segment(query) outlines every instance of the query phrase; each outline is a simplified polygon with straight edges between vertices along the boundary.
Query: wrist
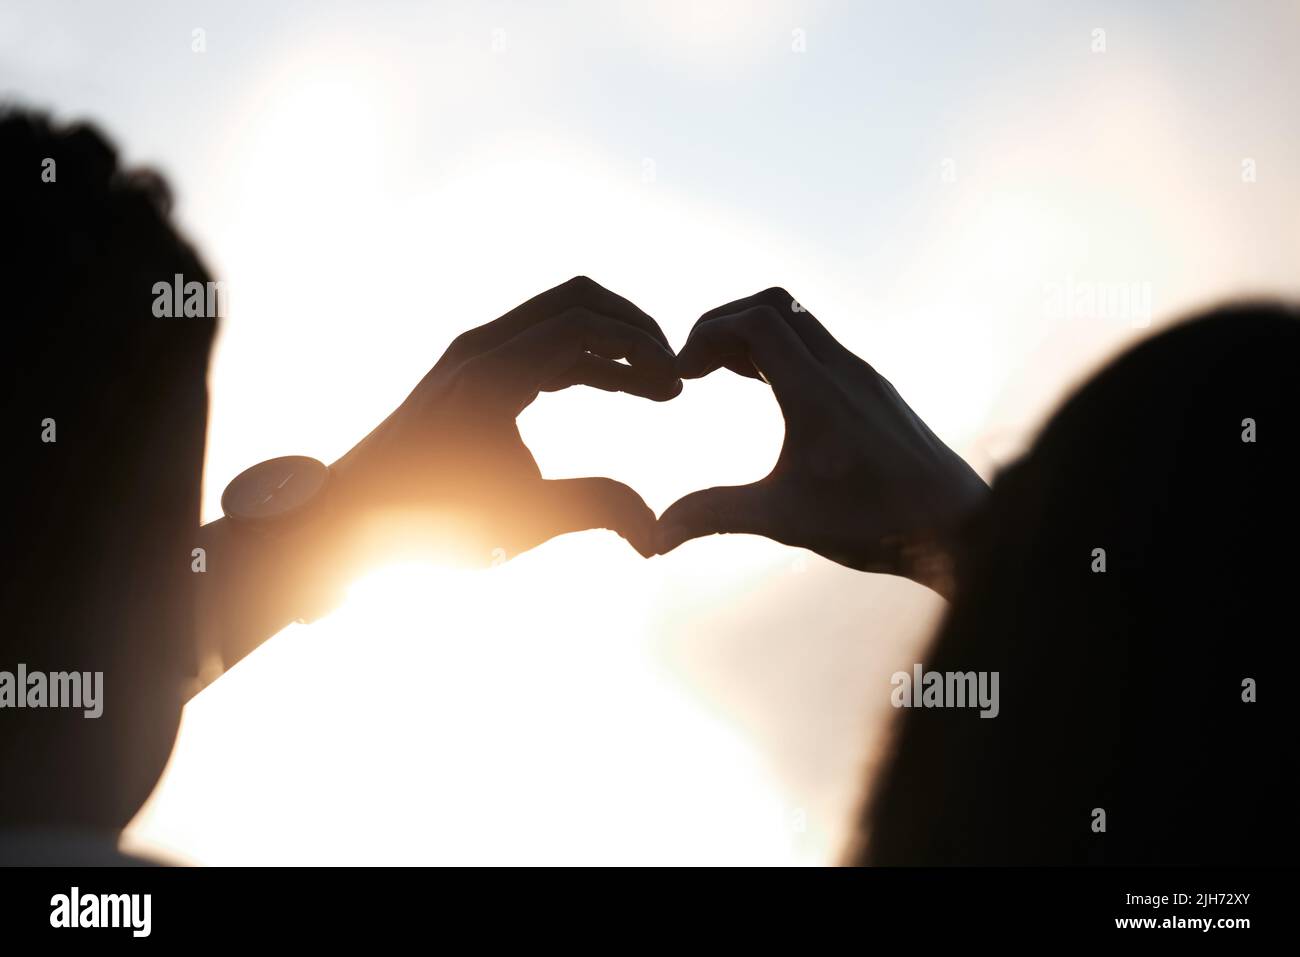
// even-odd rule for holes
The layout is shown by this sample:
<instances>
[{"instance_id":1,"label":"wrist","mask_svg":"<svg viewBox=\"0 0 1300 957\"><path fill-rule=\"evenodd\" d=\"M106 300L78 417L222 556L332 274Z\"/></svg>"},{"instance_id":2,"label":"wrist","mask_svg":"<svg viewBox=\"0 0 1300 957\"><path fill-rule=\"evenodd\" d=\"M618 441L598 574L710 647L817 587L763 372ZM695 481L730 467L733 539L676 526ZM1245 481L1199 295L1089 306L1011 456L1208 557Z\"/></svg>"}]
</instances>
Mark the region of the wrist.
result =
<instances>
[{"instance_id":1,"label":"wrist","mask_svg":"<svg viewBox=\"0 0 1300 957\"><path fill-rule=\"evenodd\" d=\"M937 539L923 539L904 546L899 557L898 574L931 590L950 601L954 598L957 590L955 557L948 543Z\"/></svg>"},{"instance_id":2,"label":"wrist","mask_svg":"<svg viewBox=\"0 0 1300 957\"><path fill-rule=\"evenodd\" d=\"M973 519L982 511L990 490L975 473L967 467L968 476L964 476L960 488L954 490L948 505L926 531L916 536L903 550L903 575L931 589L950 601L954 598L959 587L959 571L963 564L962 557L968 547Z\"/></svg>"}]
</instances>

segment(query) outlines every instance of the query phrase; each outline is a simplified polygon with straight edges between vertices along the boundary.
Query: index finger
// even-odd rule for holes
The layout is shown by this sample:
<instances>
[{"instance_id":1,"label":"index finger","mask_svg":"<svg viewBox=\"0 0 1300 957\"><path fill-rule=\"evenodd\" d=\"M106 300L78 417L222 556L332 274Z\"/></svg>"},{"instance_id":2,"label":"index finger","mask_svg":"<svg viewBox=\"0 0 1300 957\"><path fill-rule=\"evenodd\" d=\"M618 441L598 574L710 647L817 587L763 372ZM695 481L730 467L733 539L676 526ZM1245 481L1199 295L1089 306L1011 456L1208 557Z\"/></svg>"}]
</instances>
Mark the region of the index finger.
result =
<instances>
[{"instance_id":1,"label":"index finger","mask_svg":"<svg viewBox=\"0 0 1300 957\"><path fill-rule=\"evenodd\" d=\"M810 353L820 361L829 361L846 353L845 349L811 312L782 287L771 287L758 293L709 310L700 317L697 324L707 322L719 317L761 306L770 307L793 329Z\"/></svg>"},{"instance_id":2,"label":"index finger","mask_svg":"<svg viewBox=\"0 0 1300 957\"><path fill-rule=\"evenodd\" d=\"M468 331L457 338L448 352L458 351L462 360L498 347L531 327L548 320L571 308L581 308L610 317L640 330L654 339L671 352L667 338L656 321L634 304L585 276L577 276L530 299L493 321Z\"/></svg>"},{"instance_id":3,"label":"index finger","mask_svg":"<svg viewBox=\"0 0 1300 957\"><path fill-rule=\"evenodd\" d=\"M797 385L816 378L818 364L799 337L771 306L759 305L697 323L678 357L678 371L683 378L700 378L732 359L747 358L758 372L776 391L779 399Z\"/></svg>"},{"instance_id":4,"label":"index finger","mask_svg":"<svg viewBox=\"0 0 1300 957\"><path fill-rule=\"evenodd\" d=\"M500 346L467 362L460 370L488 390L488 394L520 411L541 392L580 383L627 392L662 401L675 396L681 389L672 352L640 329L582 307L572 307L545 321L535 325ZM627 358L626 365L612 360Z\"/></svg>"}]
</instances>

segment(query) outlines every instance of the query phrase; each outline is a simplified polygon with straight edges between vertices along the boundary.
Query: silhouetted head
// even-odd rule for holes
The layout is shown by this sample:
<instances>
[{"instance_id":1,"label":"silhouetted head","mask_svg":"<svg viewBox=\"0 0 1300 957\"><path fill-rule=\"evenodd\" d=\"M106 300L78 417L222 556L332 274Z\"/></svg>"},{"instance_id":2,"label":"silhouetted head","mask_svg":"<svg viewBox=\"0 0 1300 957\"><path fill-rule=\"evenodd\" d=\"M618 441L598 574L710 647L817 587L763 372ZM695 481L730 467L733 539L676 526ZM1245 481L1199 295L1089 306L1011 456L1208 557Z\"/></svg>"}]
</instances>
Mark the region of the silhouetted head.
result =
<instances>
[{"instance_id":1,"label":"silhouetted head","mask_svg":"<svg viewBox=\"0 0 1300 957\"><path fill-rule=\"evenodd\" d=\"M0 193L8 238L4 280L5 340L1 378L6 449L0 489L0 535L9 568L0 584L0 670L104 672L103 716L88 720L79 709L0 710L0 823L120 828L152 789L172 747L185 680L194 673L191 553L197 520L206 419L206 368L216 321L206 318L161 318L154 315L155 283L209 279L193 251L169 224L168 192L156 176L120 170L113 147L88 126L54 127L41 115L0 111Z\"/></svg>"},{"instance_id":2,"label":"silhouetted head","mask_svg":"<svg viewBox=\"0 0 1300 957\"><path fill-rule=\"evenodd\" d=\"M1294 769L1290 687L1300 509L1296 486L1300 412L1300 320L1295 309L1269 303L1229 306L1172 328L1136 346L1101 371L1056 412L1028 454L998 477L961 563L960 592L923 663L926 671L999 671L999 715L982 719L977 710L924 708L901 712L895 741L863 823L868 843L859 860L878 864L1125 863L1193 864L1287 860L1294 845L1287 769Z\"/></svg>"}]
</instances>

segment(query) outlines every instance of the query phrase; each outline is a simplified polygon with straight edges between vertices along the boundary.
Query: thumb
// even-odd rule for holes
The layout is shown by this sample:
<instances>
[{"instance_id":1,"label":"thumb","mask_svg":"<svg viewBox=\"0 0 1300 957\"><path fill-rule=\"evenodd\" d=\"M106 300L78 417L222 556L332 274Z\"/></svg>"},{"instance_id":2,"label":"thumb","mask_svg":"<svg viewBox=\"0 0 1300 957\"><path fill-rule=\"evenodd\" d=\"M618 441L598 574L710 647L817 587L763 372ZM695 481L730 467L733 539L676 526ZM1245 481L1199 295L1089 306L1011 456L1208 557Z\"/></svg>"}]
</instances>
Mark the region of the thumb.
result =
<instances>
[{"instance_id":1,"label":"thumb","mask_svg":"<svg viewBox=\"0 0 1300 957\"><path fill-rule=\"evenodd\" d=\"M688 494L670 506L660 518L656 532L656 546L659 554L665 554L688 540L717 533L746 533L767 535L770 524L765 503L766 491L760 482L751 485L715 487Z\"/></svg>"},{"instance_id":2,"label":"thumb","mask_svg":"<svg viewBox=\"0 0 1300 957\"><path fill-rule=\"evenodd\" d=\"M541 541L568 532L599 528L615 531L645 557L654 555L655 515L639 494L627 485L608 478L594 477L563 480L548 480L543 482L545 511L545 528L539 530Z\"/></svg>"}]
</instances>

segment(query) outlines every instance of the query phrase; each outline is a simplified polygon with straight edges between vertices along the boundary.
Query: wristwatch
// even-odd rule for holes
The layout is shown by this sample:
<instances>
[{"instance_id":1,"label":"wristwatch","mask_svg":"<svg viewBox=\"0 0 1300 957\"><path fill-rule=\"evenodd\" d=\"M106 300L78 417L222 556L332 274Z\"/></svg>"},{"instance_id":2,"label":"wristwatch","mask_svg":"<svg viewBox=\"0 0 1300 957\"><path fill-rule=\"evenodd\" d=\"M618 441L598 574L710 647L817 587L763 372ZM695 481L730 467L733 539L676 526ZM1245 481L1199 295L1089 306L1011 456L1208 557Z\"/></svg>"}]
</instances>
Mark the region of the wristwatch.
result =
<instances>
[{"instance_id":1,"label":"wristwatch","mask_svg":"<svg viewBox=\"0 0 1300 957\"><path fill-rule=\"evenodd\" d=\"M234 526L269 536L277 536L307 523L319 512L330 477L329 469L316 459L304 456L283 456L262 462L243 471L228 484L221 498L222 511Z\"/></svg>"},{"instance_id":2,"label":"wristwatch","mask_svg":"<svg viewBox=\"0 0 1300 957\"><path fill-rule=\"evenodd\" d=\"M275 543L286 542L289 534L301 531L305 537L290 547L295 555L306 556L305 564L298 566L302 576L301 590L294 602L302 610L296 620L305 624L318 620L341 603L344 584L338 564L338 534L328 516L331 480L330 470L318 460L304 456L283 456L256 464L237 475L227 486L222 495L222 509L236 535L245 535L267 543L267 555L280 555L284 549Z\"/></svg>"}]
</instances>

